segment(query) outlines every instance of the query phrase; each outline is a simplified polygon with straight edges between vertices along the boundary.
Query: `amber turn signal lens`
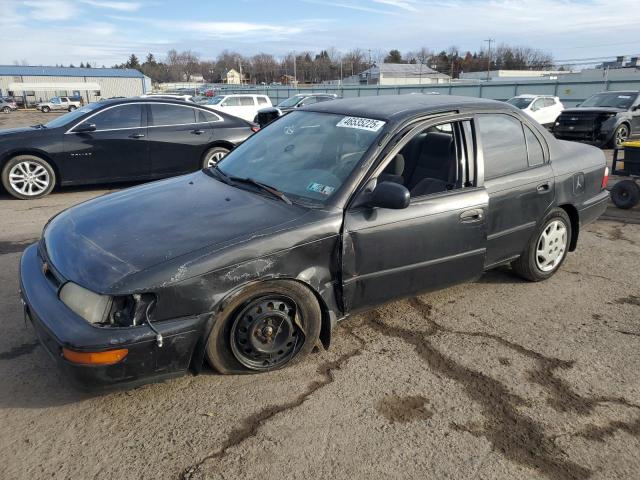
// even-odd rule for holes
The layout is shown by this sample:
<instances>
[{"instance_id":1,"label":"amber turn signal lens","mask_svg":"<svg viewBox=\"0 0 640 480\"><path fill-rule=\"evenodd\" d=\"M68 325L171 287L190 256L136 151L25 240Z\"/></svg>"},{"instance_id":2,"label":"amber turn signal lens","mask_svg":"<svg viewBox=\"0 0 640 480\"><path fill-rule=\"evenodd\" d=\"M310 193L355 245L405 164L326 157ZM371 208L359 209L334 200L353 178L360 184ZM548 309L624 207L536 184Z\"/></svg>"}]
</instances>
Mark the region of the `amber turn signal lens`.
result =
<instances>
[{"instance_id":1,"label":"amber turn signal lens","mask_svg":"<svg viewBox=\"0 0 640 480\"><path fill-rule=\"evenodd\" d=\"M98 352L79 352L63 348L63 354L64 358L71 362L86 365L108 365L117 363L126 357L128 353L128 349L121 349Z\"/></svg>"}]
</instances>

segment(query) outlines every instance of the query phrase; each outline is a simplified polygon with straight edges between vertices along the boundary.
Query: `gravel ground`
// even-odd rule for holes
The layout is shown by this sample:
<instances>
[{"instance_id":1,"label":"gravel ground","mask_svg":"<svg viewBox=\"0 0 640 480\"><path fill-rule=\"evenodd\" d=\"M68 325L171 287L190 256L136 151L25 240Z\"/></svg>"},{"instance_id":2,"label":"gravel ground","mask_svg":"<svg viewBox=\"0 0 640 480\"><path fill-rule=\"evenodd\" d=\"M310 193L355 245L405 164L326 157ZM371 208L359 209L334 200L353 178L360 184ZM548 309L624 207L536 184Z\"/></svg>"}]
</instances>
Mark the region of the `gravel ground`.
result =
<instances>
[{"instance_id":1,"label":"gravel ground","mask_svg":"<svg viewBox=\"0 0 640 480\"><path fill-rule=\"evenodd\" d=\"M640 471L640 227L637 212L607 211L607 219L589 226L581 235L578 249L551 280L534 284L521 281L505 268L487 273L477 282L390 304L342 322L334 334L331 350L316 353L295 367L264 375L222 377L210 371L132 390L99 395L82 394L69 387L23 321L17 293L17 273L20 251L38 237L46 219L65 207L108 192L111 186L61 190L41 200L20 202L0 193L0 308L3 333L0 337L0 478L15 479L119 478L126 479L311 478L586 479L637 479Z\"/></svg>"}]
</instances>

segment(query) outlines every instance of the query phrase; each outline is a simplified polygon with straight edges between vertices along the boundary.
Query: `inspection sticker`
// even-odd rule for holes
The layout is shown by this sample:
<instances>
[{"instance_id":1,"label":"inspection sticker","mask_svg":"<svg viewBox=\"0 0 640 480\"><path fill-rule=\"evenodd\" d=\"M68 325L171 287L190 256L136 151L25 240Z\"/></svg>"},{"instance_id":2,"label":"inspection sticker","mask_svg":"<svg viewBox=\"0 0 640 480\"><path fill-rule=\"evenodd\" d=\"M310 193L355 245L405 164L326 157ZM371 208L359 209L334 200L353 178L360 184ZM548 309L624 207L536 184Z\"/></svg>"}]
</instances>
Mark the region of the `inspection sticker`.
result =
<instances>
[{"instance_id":1,"label":"inspection sticker","mask_svg":"<svg viewBox=\"0 0 640 480\"><path fill-rule=\"evenodd\" d=\"M383 121L358 117L345 117L335 126L346 128L352 128L376 132L386 123Z\"/></svg>"},{"instance_id":2,"label":"inspection sticker","mask_svg":"<svg viewBox=\"0 0 640 480\"><path fill-rule=\"evenodd\" d=\"M333 187L314 182L313 182L308 185L307 190L327 196L331 195L334 192L335 188Z\"/></svg>"}]
</instances>

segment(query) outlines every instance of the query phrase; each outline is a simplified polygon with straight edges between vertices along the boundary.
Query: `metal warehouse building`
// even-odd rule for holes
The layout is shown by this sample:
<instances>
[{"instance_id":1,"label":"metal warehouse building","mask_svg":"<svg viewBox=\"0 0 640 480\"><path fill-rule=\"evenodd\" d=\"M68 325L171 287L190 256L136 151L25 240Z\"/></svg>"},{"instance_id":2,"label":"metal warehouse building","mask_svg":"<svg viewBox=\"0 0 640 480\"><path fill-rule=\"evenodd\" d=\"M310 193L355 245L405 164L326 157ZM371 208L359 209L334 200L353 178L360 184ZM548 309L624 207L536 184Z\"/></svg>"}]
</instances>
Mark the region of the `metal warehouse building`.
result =
<instances>
[{"instance_id":1,"label":"metal warehouse building","mask_svg":"<svg viewBox=\"0 0 640 480\"><path fill-rule=\"evenodd\" d=\"M141 95L152 89L150 79L137 70L133 69L57 67L35 66L0 66L0 95L23 98L25 105L30 106L40 101L44 101L56 96L69 96L80 97L87 103L112 97L125 97Z\"/></svg>"}]
</instances>

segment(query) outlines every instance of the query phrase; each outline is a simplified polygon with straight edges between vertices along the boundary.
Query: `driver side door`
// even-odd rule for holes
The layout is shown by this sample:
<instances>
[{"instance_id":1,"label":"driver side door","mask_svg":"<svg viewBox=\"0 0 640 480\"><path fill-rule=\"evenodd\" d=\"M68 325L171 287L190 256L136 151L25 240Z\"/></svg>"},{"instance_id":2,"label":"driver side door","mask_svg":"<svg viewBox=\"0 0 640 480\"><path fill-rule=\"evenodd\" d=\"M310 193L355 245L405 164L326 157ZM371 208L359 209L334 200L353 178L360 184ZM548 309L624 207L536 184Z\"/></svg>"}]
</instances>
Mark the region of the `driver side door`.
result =
<instances>
[{"instance_id":1,"label":"driver side door","mask_svg":"<svg viewBox=\"0 0 640 480\"><path fill-rule=\"evenodd\" d=\"M488 195L483 186L482 169L477 163L473 120L468 118L457 116L447 120L425 122L414 128L386 154L367 182L367 187L382 180L401 183L410 190L411 198L408 208L396 210L365 206L346 209L344 221L342 255L342 283L345 312L357 312L388 301L442 288L479 277L483 272L486 247L486 214L488 207Z\"/></svg>"}]
</instances>

